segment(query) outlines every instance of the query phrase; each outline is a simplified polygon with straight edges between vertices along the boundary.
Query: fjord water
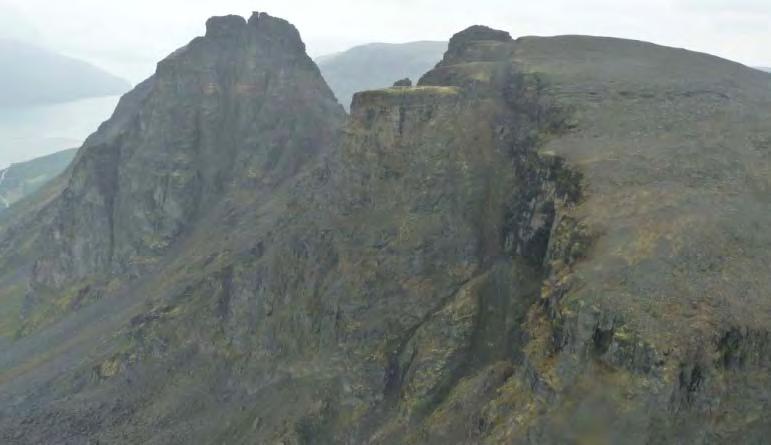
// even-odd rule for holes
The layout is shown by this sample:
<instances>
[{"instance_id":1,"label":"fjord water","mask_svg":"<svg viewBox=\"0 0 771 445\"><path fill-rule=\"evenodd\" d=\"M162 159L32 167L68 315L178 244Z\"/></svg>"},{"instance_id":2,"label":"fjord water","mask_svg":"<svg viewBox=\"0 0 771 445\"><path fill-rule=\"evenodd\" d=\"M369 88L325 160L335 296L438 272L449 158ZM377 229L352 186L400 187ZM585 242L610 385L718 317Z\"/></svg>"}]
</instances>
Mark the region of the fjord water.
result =
<instances>
[{"instance_id":1,"label":"fjord water","mask_svg":"<svg viewBox=\"0 0 771 445\"><path fill-rule=\"evenodd\" d=\"M63 103L20 107L0 107L0 170L13 163L21 162L70 148L78 147L89 134L95 131L101 122L109 118L118 101L119 96L106 96Z\"/></svg>"}]
</instances>

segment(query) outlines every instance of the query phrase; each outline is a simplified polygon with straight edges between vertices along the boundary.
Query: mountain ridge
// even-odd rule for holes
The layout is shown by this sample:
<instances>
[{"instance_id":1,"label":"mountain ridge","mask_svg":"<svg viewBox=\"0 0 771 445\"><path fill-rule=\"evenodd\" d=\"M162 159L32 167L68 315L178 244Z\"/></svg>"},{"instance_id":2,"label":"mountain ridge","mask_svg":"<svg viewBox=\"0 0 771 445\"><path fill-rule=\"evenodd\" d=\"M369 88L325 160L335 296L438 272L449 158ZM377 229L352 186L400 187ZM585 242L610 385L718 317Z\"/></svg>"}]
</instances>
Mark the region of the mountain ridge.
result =
<instances>
[{"instance_id":1,"label":"mountain ridge","mask_svg":"<svg viewBox=\"0 0 771 445\"><path fill-rule=\"evenodd\" d=\"M0 348L0 438L9 443L104 441L110 443L562 443L573 440L639 443L709 440L759 441L768 433L769 339L768 264L768 164L771 81L767 75L711 56L631 41L587 37L511 38L507 33L476 25L452 37L444 59L412 86L356 93L348 119L305 51L296 29L284 21L257 13L253 18L213 17L205 34L159 65L156 75L124 98L114 116L84 145L66 177L26 201L26 210L0 224L0 305L18 310L23 322Z\"/></svg>"}]
</instances>

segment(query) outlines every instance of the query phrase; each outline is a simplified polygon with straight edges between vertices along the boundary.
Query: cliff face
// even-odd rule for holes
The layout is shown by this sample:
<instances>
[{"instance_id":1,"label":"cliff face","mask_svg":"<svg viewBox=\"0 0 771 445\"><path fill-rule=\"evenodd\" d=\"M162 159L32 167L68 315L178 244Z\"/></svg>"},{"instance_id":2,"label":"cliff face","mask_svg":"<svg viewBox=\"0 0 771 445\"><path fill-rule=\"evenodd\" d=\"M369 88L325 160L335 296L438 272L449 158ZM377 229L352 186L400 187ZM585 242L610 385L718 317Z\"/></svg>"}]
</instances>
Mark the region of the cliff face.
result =
<instances>
[{"instance_id":1,"label":"cliff face","mask_svg":"<svg viewBox=\"0 0 771 445\"><path fill-rule=\"evenodd\" d=\"M156 74L123 98L112 118L87 140L74 163L65 186L55 203L44 210L51 220L40 231L40 246L35 250L45 252L36 259L27 300L27 329L54 316L51 305L70 306L74 294L78 300L98 298L108 284L103 278L126 274L141 275L145 269L154 268L169 248L197 227L202 217L224 211L226 196L235 201L249 192L249 200L260 200L333 142L344 114L308 56L296 30L282 20L256 14L248 23L241 17L214 18L207 23L207 36L195 40L160 63Z\"/></svg>"},{"instance_id":2,"label":"cliff face","mask_svg":"<svg viewBox=\"0 0 771 445\"><path fill-rule=\"evenodd\" d=\"M260 14L247 23L236 17L212 19L207 33L160 64L157 75L123 100L115 115L81 150L66 185L52 185L28 211L54 222L47 231L3 221L3 248L30 260L0 280L0 295L12 295L18 282L31 281L26 303L32 312L77 283L89 282L74 304L18 331L22 338L0 345L0 438L9 443L104 441L108 443L562 443L574 441L640 443L758 441L768 433L769 315L768 151L771 92L767 75L711 57L637 42L579 37L511 39L507 33L476 26L454 36L444 60L415 86L357 93L347 122L290 25Z\"/></svg>"}]
</instances>

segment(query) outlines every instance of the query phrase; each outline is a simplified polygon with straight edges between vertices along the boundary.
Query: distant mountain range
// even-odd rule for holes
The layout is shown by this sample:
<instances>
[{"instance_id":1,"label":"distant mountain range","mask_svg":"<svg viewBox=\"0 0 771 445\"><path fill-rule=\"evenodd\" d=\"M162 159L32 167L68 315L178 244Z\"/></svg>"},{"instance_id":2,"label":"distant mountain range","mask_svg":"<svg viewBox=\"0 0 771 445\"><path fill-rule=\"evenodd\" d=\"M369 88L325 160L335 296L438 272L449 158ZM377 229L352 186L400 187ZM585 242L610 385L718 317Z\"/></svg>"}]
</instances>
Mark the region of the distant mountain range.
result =
<instances>
[{"instance_id":1,"label":"distant mountain range","mask_svg":"<svg viewBox=\"0 0 771 445\"><path fill-rule=\"evenodd\" d=\"M342 105L348 109L354 93L358 92L391 86L395 81L408 77L416 81L439 62L447 48L448 42L426 41L398 44L372 43L355 47L340 53L319 57L316 61L325 79Z\"/></svg>"},{"instance_id":2,"label":"distant mountain range","mask_svg":"<svg viewBox=\"0 0 771 445\"><path fill-rule=\"evenodd\" d=\"M130 88L129 83L86 62L59 54L52 51L17 41L0 39L0 84L4 86L0 91L0 106L22 106L73 101L78 99L122 94Z\"/></svg>"},{"instance_id":3,"label":"distant mountain range","mask_svg":"<svg viewBox=\"0 0 771 445\"><path fill-rule=\"evenodd\" d=\"M5 169L0 171L0 213L19 200L36 191L47 182L63 172L77 153L77 149L70 149L22 163L12 165Z\"/></svg>"}]
</instances>

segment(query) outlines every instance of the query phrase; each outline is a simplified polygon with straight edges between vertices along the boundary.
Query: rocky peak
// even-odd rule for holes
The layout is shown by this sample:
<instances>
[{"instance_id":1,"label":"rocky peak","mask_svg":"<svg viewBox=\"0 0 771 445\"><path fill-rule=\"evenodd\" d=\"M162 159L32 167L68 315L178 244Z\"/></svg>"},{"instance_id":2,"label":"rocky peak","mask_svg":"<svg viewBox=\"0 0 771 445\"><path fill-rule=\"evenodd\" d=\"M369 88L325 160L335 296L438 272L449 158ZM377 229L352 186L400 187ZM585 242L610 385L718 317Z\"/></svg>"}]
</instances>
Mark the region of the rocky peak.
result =
<instances>
[{"instance_id":1,"label":"rocky peak","mask_svg":"<svg viewBox=\"0 0 771 445\"><path fill-rule=\"evenodd\" d=\"M448 49L443 61L444 65L460 62L501 60L503 55L500 51L500 47L505 47L508 43L512 42L512 38L508 32L497 30L484 26L477 25L469 28L453 36L449 43Z\"/></svg>"},{"instance_id":2,"label":"rocky peak","mask_svg":"<svg viewBox=\"0 0 771 445\"><path fill-rule=\"evenodd\" d=\"M451 39L449 45L450 50L461 50L470 43L482 41L488 41L507 42L512 41L512 38L508 32L491 28L486 26L476 25L468 28L454 35Z\"/></svg>"},{"instance_id":3,"label":"rocky peak","mask_svg":"<svg viewBox=\"0 0 771 445\"><path fill-rule=\"evenodd\" d=\"M279 42L284 48L288 49L293 48L304 53L306 49L299 32L294 25L283 19L271 16L263 12L254 12L248 22L250 26L258 30L259 33L265 36L270 36L275 42Z\"/></svg>"},{"instance_id":4,"label":"rocky peak","mask_svg":"<svg viewBox=\"0 0 771 445\"><path fill-rule=\"evenodd\" d=\"M262 38L287 50L294 50L300 52L305 52L305 46L297 29L290 23L284 19L273 17L264 12L254 12L248 20L238 15L215 16L209 19L206 24L206 37L210 39L218 39L249 38L245 36Z\"/></svg>"},{"instance_id":5,"label":"rocky peak","mask_svg":"<svg viewBox=\"0 0 771 445\"><path fill-rule=\"evenodd\" d=\"M58 215L48 231L47 253L35 263L32 292L39 301L42 289L56 289L95 275L137 273L193 229L197 220L217 211L228 194L247 189L254 200L290 177L332 144L345 114L304 49L299 33L291 23L257 12L248 20L235 15L209 18L205 37L196 39L158 64L156 74L124 97L114 115L80 150L64 193L55 204Z\"/></svg>"},{"instance_id":6,"label":"rocky peak","mask_svg":"<svg viewBox=\"0 0 771 445\"><path fill-rule=\"evenodd\" d=\"M230 37L241 33L247 23L243 17L236 15L229 15L225 16L215 16L207 20L206 25L206 37L213 38L217 38Z\"/></svg>"},{"instance_id":7,"label":"rocky peak","mask_svg":"<svg viewBox=\"0 0 771 445\"><path fill-rule=\"evenodd\" d=\"M501 62L509 59L513 48L513 40L508 32L477 25L456 34L451 38L447 51L442 60L435 68L424 75L417 84L422 85L445 85L468 86L473 85L480 86L494 84L497 80L500 69L504 68ZM460 69L459 65L467 65Z\"/></svg>"}]
</instances>

